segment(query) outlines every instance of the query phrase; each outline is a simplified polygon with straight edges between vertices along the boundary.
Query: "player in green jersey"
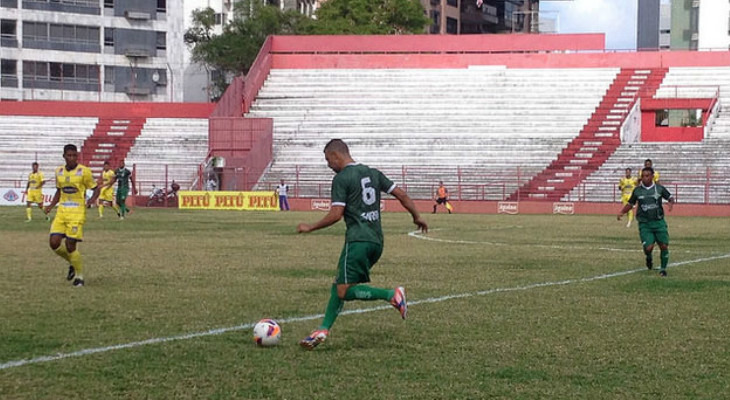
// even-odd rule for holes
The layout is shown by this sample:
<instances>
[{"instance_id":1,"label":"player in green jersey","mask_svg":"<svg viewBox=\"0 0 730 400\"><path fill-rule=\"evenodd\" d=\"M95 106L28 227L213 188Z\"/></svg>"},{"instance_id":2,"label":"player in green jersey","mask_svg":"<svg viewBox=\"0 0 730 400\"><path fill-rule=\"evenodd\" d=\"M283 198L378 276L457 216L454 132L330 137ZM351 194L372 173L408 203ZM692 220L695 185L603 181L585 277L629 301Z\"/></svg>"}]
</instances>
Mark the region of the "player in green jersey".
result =
<instances>
[{"instance_id":1,"label":"player in green jersey","mask_svg":"<svg viewBox=\"0 0 730 400\"><path fill-rule=\"evenodd\" d=\"M129 209L126 205L126 199L129 193L130 187L130 180L131 182L131 186L132 194L135 195L135 182L131 172L125 166L124 160L121 160L119 168L114 171L118 188L117 186L116 199L117 205L119 209L119 216L120 220L123 220L125 216L129 211Z\"/></svg>"},{"instance_id":2,"label":"player in green jersey","mask_svg":"<svg viewBox=\"0 0 730 400\"><path fill-rule=\"evenodd\" d=\"M385 192L395 196L412 216L414 224L424 232L428 229L427 223L422 219L409 196L378 170L355 162L350 155L348 146L341 139L333 139L323 148L328 165L336 174L332 182L331 195L331 209L325 217L313 224L300 223L297 228L298 233L307 233L333 225L344 217L346 225L345 243L339 259L337 275L331 289L330 297L323 320L320 326L300 342L301 346L310 350L325 341L334 322L346 301L355 300L369 301L374 300L385 300L399 310L402 318L406 320L407 312L406 292L403 287L388 289L372 287L364 284L370 281L370 270L381 256L383 248L383 236L380 219L380 193Z\"/></svg>"},{"instance_id":3,"label":"player in green jersey","mask_svg":"<svg viewBox=\"0 0 730 400\"><path fill-rule=\"evenodd\" d=\"M639 224L639 232L646 258L646 265L649 270L653 268L652 251L655 243L659 244L661 263L660 276L667 276L666 270L669 258L669 236L662 206L662 199L667 200L669 212L671 211L675 202L670 192L664 187L654 182L654 170L650 167L644 167L641 174L641 184L634 189L628 203L621 210L617 216L618 220L638 203L636 218Z\"/></svg>"}]
</instances>

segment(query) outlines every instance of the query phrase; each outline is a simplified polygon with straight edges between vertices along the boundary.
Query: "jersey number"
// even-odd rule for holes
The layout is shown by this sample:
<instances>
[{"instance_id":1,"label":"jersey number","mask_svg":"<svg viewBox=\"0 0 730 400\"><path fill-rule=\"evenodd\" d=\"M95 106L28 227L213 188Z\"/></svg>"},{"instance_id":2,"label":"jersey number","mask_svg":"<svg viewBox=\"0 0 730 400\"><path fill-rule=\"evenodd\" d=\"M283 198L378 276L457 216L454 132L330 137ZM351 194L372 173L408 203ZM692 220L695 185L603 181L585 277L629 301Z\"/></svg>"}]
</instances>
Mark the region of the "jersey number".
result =
<instances>
[{"instance_id":1,"label":"jersey number","mask_svg":"<svg viewBox=\"0 0 730 400\"><path fill-rule=\"evenodd\" d=\"M361 179L362 194L362 198L363 202L367 205L371 205L375 203L376 199L376 190L373 188L368 186L371 182L370 177L365 177Z\"/></svg>"}]
</instances>

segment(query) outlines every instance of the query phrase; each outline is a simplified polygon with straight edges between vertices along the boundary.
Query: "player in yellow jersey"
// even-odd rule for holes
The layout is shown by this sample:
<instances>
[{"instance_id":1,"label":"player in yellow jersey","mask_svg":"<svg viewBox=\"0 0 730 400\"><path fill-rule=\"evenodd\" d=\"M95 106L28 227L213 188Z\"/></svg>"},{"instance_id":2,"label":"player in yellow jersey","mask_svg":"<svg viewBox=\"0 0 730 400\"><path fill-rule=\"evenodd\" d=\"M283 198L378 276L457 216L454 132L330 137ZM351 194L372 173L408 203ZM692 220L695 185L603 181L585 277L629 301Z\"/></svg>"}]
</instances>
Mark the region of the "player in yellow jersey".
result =
<instances>
[{"instance_id":1,"label":"player in yellow jersey","mask_svg":"<svg viewBox=\"0 0 730 400\"><path fill-rule=\"evenodd\" d=\"M32 162L32 172L29 174L26 188L27 202L26 214L27 218L26 222L30 222L32 219L32 204L37 204L40 209L45 213L46 220L50 220L49 215L45 211L43 207L44 200L43 197L42 188L45 182L43 174L39 170L39 164L36 162Z\"/></svg>"},{"instance_id":2,"label":"player in yellow jersey","mask_svg":"<svg viewBox=\"0 0 730 400\"><path fill-rule=\"evenodd\" d=\"M618 187L621 192L621 201L624 206L627 204L635 187L638 185L638 180L631 175L631 168L626 168L625 173L625 177L620 179ZM628 211L628 222L626 226L628 228L631 224L633 220L634 216L633 210Z\"/></svg>"},{"instance_id":3,"label":"player in yellow jersey","mask_svg":"<svg viewBox=\"0 0 730 400\"><path fill-rule=\"evenodd\" d=\"M84 286L82 257L76 243L83 240L83 226L85 222L87 205L93 204L97 199L100 189L93 177L91 171L88 167L78 164L78 151L75 145L69 144L64 147L63 156L66 164L54 170L57 190L51 202L46 208L47 213L58 204L58 209L50 230L49 245L58 255L70 263L66 280L73 281L73 286L78 287ZM93 193L87 204L85 198L87 189L93 189ZM61 246L61 242L65 238L65 246Z\"/></svg>"},{"instance_id":4,"label":"player in yellow jersey","mask_svg":"<svg viewBox=\"0 0 730 400\"><path fill-rule=\"evenodd\" d=\"M112 170L109 161L105 161L103 165L103 170L101 174L100 181L101 188L98 202L99 218L103 218L104 206L107 205L113 207L115 211L119 214L119 210L114 204L114 190L113 186L116 180L116 176L114 170Z\"/></svg>"},{"instance_id":5,"label":"player in yellow jersey","mask_svg":"<svg viewBox=\"0 0 730 400\"><path fill-rule=\"evenodd\" d=\"M653 181L655 184L660 182L659 181L660 173L653 167L653 163L651 159L646 159L644 162L644 168L652 168L654 171L654 176ZM637 182L641 180L641 168L639 174L637 178Z\"/></svg>"}]
</instances>

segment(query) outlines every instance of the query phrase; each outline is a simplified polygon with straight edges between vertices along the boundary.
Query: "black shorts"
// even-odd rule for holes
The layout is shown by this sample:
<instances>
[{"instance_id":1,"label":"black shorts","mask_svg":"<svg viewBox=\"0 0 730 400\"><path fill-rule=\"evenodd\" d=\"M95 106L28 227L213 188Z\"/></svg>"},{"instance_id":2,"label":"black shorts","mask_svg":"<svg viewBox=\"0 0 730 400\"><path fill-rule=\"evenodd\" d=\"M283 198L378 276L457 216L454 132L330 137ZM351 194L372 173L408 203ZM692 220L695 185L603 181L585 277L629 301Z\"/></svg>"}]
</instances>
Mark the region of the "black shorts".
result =
<instances>
[{"instance_id":1,"label":"black shorts","mask_svg":"<svg viewBox=\"0 0 730 400\"><path fill-rule=\"evenodd\" d=\"M444 204L448 202L448 199L446 198L437 198L436 201L437 204Z\"/></svg>"}]
</instances>

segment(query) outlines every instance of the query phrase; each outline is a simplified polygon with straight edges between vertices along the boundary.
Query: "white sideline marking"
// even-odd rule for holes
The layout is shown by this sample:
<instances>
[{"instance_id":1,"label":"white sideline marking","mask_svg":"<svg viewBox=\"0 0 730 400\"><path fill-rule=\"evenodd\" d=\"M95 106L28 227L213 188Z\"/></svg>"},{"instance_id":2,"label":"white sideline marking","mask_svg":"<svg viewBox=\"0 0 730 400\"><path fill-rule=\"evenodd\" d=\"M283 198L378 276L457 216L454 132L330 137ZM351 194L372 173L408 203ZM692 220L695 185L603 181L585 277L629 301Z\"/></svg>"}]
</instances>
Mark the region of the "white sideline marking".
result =
<instances>
[{"instance_id":1,"label":"white sideline marking","mask_svg":"<svg viewBox=\"0 0 730 400\"><path fill-rule=\"evenodd\" d=\"M238 326L219 328L206 331L159 338L155 338L123 344L86 349L73 352L5 362L0 365L1 370L27 365L60 360L68 358L78 357L117 350L126 349L148 345L222 334L227 332L251 329L256 323L246 323ZM583 278L570 279L559 281L545 282L505 288L497 288L474 292L469 292L429 298L407 302L411 306L420 304L435 303L453 299L465 298L505 292L522 291L551 286L569 285L568 284L589 282L627 275L646 270L646 267L630 270L622 271ZM673 267L721 259L730 258L730 253L716 256L678 262L669 264L669 267ZM375 307L342 311L340 315L360 314L392 308L389 304ZM323 318L324 314L316 314L307 316L278 319L279 323L289 323L307 321Z\"/></svg>"},{"instance_id":2,"label":"white sideline marking","mask_svg":"<svg viewBox=\"0 0 730 400\"><path fill-rule=\"evenodd\" d=\"M589 247L571 246L549 245L526 243L506 243L500 242L478 241L455 240L435 238L423 235L420 231L414 231L407 234L410 236L418 239L445 243L462 244L480 244L498 246L525 246L556 249L565 250L600 250L622 252L641 252L641 249L625 249L602 247ZM430 229L431 232L436 231L441 229Z\"/></svg>"}]
</instances>

